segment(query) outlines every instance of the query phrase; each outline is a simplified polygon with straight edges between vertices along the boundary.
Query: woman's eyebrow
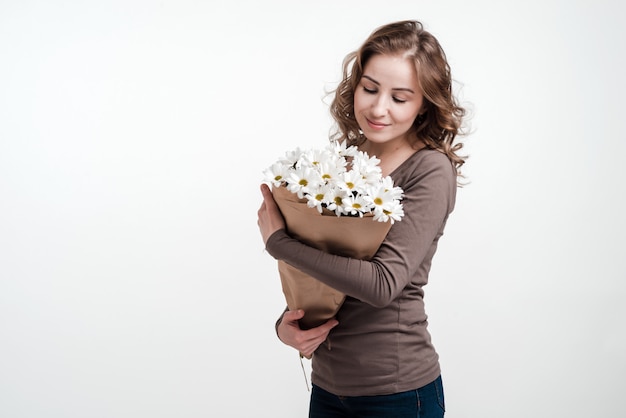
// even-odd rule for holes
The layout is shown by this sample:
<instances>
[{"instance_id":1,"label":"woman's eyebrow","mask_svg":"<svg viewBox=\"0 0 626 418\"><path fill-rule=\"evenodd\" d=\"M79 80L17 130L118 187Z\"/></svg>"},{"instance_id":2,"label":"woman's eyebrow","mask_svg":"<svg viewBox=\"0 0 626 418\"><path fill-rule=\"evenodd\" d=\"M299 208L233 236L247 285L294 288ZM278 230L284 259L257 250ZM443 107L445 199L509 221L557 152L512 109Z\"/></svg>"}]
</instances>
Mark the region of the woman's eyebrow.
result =
<instances>
[{"instance_id":1,"label":"woman's eyebrow","mask_svg":"<svg viewBox=\"0 0 626 418\"><path fill-rule=\"evenodd\" d=\"M404 91L409 92L414 94L414 92L412 89L408 88L392 88L393 91ZM367 75L363 75L362 78L365 78L377 85L380 86L380 83L371 77Z\"/></svg>"}]
</instances>

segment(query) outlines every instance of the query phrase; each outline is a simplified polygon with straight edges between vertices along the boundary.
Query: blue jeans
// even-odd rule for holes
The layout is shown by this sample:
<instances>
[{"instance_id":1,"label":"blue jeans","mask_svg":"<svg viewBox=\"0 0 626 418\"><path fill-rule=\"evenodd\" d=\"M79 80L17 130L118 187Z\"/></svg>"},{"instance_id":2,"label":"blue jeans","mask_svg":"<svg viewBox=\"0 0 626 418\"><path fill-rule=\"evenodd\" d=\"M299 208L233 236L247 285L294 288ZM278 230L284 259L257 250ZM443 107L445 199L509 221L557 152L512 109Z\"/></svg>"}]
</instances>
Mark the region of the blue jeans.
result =
<instances>
[{"instance_id":1,"label":"blue jeans","mask_svg":"<svg viewBox=\"0 0 626 418\"><path fill-rule=\"evenodd\" d=\"M309 418L405 418L440 418L444 417L445 407L442 380L439 376L436 380L425 386L415 390L387 395L347 397L334 395L313 384L310 403Z\"/></svg>"}]
</instances>

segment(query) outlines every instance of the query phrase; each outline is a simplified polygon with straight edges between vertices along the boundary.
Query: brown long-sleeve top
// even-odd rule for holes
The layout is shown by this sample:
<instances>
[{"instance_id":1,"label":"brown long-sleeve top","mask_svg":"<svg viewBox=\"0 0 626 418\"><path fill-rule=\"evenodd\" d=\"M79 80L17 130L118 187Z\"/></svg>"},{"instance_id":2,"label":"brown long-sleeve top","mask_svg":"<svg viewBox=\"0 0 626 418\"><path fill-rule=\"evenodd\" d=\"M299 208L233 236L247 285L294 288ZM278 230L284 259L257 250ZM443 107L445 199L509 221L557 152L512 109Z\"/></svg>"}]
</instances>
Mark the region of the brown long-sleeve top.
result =
<instances>
[{"instance_id":1,"label":"brown long-sleeve top","mask_svg":"<svg viewBox=\"0 0 626 418\"><path fill-rule=\"evenodd\" d=\"M450 160L443 154L434 150L424 149L417 152L391 173L395 185L402 187L405 195L402 202L405 214L401 221L394 224L373 259L366 261L329 254L306 245L290 237L283 228L269 237L265 247L273 257L286 262L347 295L346 299L336 317L339 323L331 332L326 342L317 349L312 358L312 383L332 393L342 396L364 396L396 393L419 388L436 379L440 373L439 357L431 342L423 299L424 295L423 286L427 284L431 262L448 217L454 208L456 193L456 172Z\"/></svg>"}]
</instances>

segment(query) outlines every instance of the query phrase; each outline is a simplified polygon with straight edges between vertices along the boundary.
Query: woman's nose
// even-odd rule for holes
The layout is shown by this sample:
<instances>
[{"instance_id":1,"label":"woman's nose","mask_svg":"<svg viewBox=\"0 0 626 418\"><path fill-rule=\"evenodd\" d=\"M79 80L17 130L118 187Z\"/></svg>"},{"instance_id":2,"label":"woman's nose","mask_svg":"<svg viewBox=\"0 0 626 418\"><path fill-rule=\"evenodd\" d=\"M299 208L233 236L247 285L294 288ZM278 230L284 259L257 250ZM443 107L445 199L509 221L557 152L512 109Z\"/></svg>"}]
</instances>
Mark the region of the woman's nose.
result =
<instances>
[{"instance_id":1,"label":"woman's nose","mask_svg":"<svg viewBox=\"0 0 626 418\"><path fill-rule=\"evenodd\" d=\"M377 96L372 104L372 109L371 109L374 116L384 116L387 114L388 108L388 102L386 98L385 99L382 95L378 95L380 96Z\"/></svg>"}]
</instances>

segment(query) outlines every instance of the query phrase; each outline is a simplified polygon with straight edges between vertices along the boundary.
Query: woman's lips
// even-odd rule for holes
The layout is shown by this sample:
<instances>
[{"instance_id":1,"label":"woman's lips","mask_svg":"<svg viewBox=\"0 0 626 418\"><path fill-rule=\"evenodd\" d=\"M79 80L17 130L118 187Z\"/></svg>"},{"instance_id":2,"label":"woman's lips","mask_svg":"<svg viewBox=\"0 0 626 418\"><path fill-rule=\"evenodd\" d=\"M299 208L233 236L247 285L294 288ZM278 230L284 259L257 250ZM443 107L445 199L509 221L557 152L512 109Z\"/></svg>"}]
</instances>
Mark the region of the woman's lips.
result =
<instances>
[{"instance_id":1,"label":"woman's lips","mask_svg":"<svg viewBox=\"0 0 626 418\"><path fill-rule=\"evenodd\" d=\"M370 128L377 130L380 130L389 125L378 122L375 122L370 120L366 118L368 124Z\"/></svg>"}]
</instances>

